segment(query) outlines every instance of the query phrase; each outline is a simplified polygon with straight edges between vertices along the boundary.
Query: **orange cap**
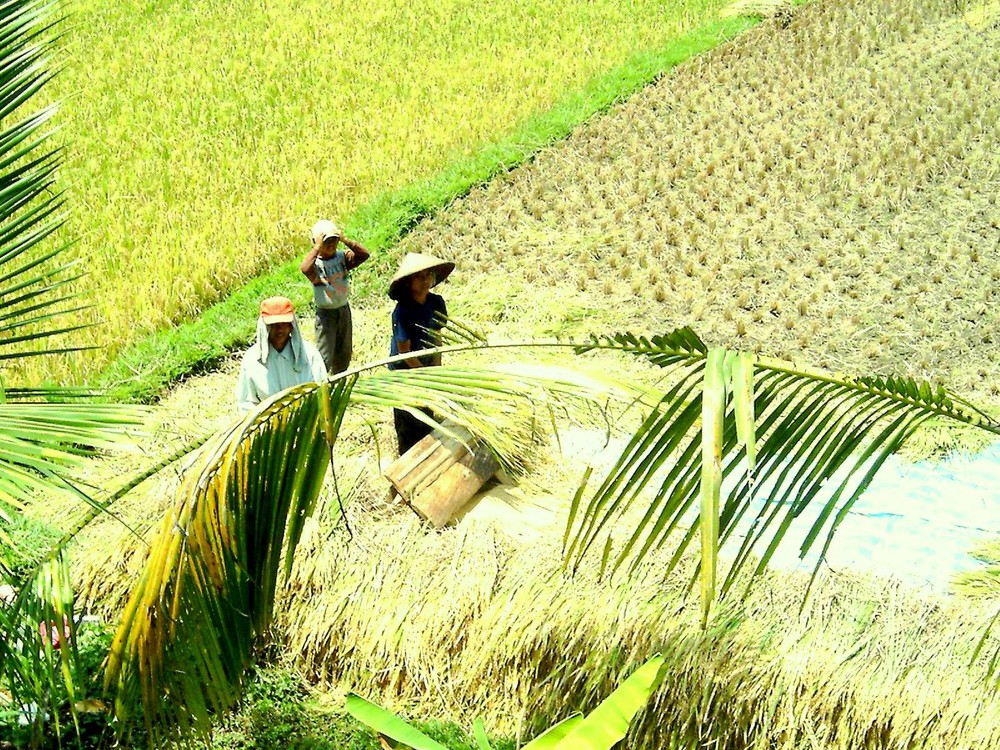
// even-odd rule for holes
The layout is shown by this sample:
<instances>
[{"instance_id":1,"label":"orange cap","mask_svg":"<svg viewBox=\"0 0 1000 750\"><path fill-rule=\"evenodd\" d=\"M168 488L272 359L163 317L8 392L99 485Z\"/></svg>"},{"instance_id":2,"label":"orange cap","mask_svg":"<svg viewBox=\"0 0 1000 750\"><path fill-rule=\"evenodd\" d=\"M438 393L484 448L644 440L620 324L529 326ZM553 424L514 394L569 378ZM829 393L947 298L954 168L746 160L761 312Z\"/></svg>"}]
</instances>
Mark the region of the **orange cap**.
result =
<instances>
[{"instance_id":1,"label":"orange cap","mask_svg":"<svg viewBox=\"0 0 1000 750\"><path fill-rule=\"evenodd\" d=\"M269 324L285 322L292 322L294 319L294 309L291 301L285 297L271 297L262 301L260 309L260 314L265 324Z\"/></svg>"}]
</instances>

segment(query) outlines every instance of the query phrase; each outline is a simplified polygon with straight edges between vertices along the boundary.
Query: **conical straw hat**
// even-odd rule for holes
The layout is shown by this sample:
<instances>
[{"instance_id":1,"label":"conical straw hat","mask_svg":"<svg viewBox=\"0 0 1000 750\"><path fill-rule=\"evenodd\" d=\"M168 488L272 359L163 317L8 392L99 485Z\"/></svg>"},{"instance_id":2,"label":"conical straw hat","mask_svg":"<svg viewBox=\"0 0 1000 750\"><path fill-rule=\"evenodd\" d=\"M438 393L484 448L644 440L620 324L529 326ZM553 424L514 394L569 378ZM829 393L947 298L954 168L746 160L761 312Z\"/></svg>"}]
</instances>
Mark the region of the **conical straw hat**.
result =
<instances>
[{"instance_id":1,"label":"conical straw hat","mask_svg":"<svg viewBox=\"0 0 1000 750\"><path fill-rule=\"evenodd\" d=\"M406 292L406 280L412 275L425 270L434 270L436 277L435 286L445 280L455 267L455 263L442 260L429 255L418 253L408 253L404 258L398 270L390 282L388 295L394 300L399 301L400 295Z\"/></svg>"}]
</instances>

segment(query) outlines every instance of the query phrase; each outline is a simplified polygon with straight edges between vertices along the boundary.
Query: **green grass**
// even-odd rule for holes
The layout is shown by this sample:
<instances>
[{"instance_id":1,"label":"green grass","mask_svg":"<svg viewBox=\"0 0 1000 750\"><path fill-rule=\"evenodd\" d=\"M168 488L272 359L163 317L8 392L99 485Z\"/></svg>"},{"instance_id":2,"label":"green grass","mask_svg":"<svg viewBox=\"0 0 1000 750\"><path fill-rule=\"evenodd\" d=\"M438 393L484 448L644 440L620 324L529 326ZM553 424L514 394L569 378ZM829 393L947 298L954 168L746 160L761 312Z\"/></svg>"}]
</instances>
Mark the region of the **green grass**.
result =
<instances>
[{"instance_id":1,"label":"green grass","mask_svg":"<svg viewBox=\"0 0 1000 750\"><path fill-rule=\"evenodd\" d=\"M211 741L206 745L213 750L250 750L254 748L285 748L292 750L382 750L373 730L344 713L342 701L322 692L309 692L301 677L290 669L273 666L260 669L248 689L243 704L239 710L217 722ZM451 722L425 721L413 723L423 732L452 750L477 750L474 740L465 729ZM512 750L516 746L512 740L490 739L495 750ZM184 747L205 747L199 743L187 742Z\"/></svg>"},{"instance_id":2,"label":"green grass","mask_svg":"<svg viewBox=\"0 0 1000 750\"><path fill-rule=\"evenodd\" d=\"M363 206L386 208L379 195L409 198L408 185L427 185L432 176L475 157L486 144L506 143L523 121L563 100L567 90L593 94L586 82L620 68L638 51L656 49L715 18L723 0L638 0L632 3L543 0L512 4L422 0L402 5L384 0L331 4L322 0L156 3L79 0L66 39L69 62L50 93L65 99L60 122L69 157L61 179L74 214L67 228L92 272L84 287L97 307L83 318L102 324L88 336L98 351L56 361L60 373L91 377L124 345L196 315L230 291L297 254L312 222L319 216L358 217L349 227L378 245L379 237L365 235ZM440 197L417 195L422 202Z\"/></svg>"},{"instance_id":3,"label":"green grass","mask_svg":"<svg viewBox=\"0 0 1000 750\"><path fill-rule=\"evenodd\" d=\"M42 520L26 514L17 512L9 514L9 521L4 520L3 531L7 538L0 543L0 566L13 572L15 577L20 573L31 569L49 554L62 532L57 528Z\"/></svg>"},{"instance_id":4,"label":"green grass","mask_svg":"<svg viewBox=\"0 0 1000 750\"><path fill-rule=\"evenodd\" d=\"M214 721L211 737L191 737L181 740L157 742L156 747L178 750L332 750L382 750L374 731L344 712L342 696L310 689L300 675L290 668L274 665L258 668L249 683L242 704L238 709ZM68 723L68 711L61 737L51 725L35 745L30 745L28 731L13 721L0 718L0 748L8 741L15 747L37 747L42 750L64 747L85 750L108 750L125 746L138 750L153 747L139 723L120 737L116 736L116 726L105 712L83 713L78 719L78 728ZM478 750L467 729L450 722L429 720L412 722L423 732L452 750ZM80 647L90 692L99 678L97 670L110 644L110 635L97 639L84 627ZM514 750L515 742L510 739L490 737L494 750Z\"/></svg>"},{"instance_id":5,"label":"green grass","mask_svg":"<svg viewBox=\"0 0 1000 750\"><path fill-rule=\"evenodd\" d=\"M552 108L532 115L502 141L488 145L475 154L456 159L429 178L386 193L357 208L343 221L346 233L363 241L375 257L355 275L354 299L359 302L369 296L383 294L386 279L392 274L398 254L391 249L417 222L477 186L527 160L544 147L564 137L589 117L631 94L677 64L720 43L752 25L754 19L736 18L709 24L698 31L675 40L658 51L632 55L624 64L591 80L586 86L563 97ZM117 387L120 398L147 401L157 397L172 381L211 365L251 338L260 298L273 294L286 294L303 307L312 296L298 271L298 251L290 261L247 284L194 320L159 332L123 349L108 369L97 380L99 385ZM305 243L300 241L295 250L305 252Z\"/></svg>"}]
</instances>

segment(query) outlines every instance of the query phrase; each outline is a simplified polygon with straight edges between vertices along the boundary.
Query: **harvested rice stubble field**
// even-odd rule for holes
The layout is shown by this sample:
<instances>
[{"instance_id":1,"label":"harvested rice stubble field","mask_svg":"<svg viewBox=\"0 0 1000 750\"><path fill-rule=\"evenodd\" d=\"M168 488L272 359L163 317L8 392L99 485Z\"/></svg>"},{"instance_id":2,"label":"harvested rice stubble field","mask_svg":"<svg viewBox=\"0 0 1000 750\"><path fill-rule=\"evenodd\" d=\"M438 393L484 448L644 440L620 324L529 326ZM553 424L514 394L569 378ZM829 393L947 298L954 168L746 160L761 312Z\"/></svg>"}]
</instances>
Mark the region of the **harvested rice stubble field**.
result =
<instances>
[{"instance_id":1,"label":"harvested rice stubble field","mask_svg":"<svg viewBox=\"0 0 1000 750\"><path fill-rule=\"evenodd\" d=\"M81 288L96 306L83 319L103 324L83 334L83 342L99 348L46 362L44 372L29 370L24 374L46 379L87 377L106 365L119 348L151 332L189 318L260 273L305 250L309 228L320 215L341 219L379 195L427 178L451 163L505 137L522 121L588 81L623 64L634 53L656 49L715 18L723 0L642 0L627 3L574 0L479 3L468 0L327 2L320 0L151 3L134 0L81 0L73 5L72 28L66 39L68 64L51 86L50 95L63 100L58 138L67 145L68 161L60 177L73 213L66 230L91 271Z\"/></svg>"},{"instance_id":2,"label":"harvested rice stubble field","mask_svg":"<svg viewBox=\"0 0 1000 750\"><path fill-rule=\"evenodd\" d=\"M487 274L508 294L541 301L557 287L577 292L565 329L593 328L590 318L643 332L662 332L687 323L710 341L857 374L894 372L942 382L982 403L1000 406L998 284L1000 269L1000 26L973 30L954 2L857 0L811 3L798 9L787 27L773 21L684 66L516 171L458 202L403 240L404 249L428 251L459 262L455 283L474 287Z\"/></svg>"}]
</instances>

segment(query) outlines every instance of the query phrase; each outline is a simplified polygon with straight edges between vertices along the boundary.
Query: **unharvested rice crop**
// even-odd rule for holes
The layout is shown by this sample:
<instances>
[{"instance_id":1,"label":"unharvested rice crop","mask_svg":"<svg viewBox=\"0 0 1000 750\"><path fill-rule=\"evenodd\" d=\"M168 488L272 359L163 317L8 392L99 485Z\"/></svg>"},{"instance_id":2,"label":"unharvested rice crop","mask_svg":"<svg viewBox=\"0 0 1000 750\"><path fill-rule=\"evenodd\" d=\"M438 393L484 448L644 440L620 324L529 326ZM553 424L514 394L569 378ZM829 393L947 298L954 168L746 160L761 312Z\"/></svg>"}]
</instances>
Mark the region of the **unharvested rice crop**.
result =
<instances>
[{"instance_id":1,"label":"unharvested rice crop","mask_svg":"<svg viewBox=\"0 0 1000 750\"><path fill-rule=\"evenodd\" d=\"M376 195L427 177L451 161L505 136L518 123L592 77L622 64L634 52L657 48L715 16L722 0L643 0L628 3L551 0L505 3L370 0L332 3L319 0L151 3L134 0L84 0L74 5L68 48L69 64L54 84L53 94L64 98L61 138L68 144L68 164L61 177L73 215L67 230L91 270L85 288L96 308L83 319L103 323L83 340L100 348L50 366L42 376L93 373L128 341L196 314L233 288L304 249L309 228L320 215L341 218Z\"/></svg>"},{"instance_id":2,"label":"unharvested rice crop","mask_svg":"<svg viewBox=\"0 0 1000 750\"><path fill-rule=\"evenodd\" d=\"M689 323L710 341L860 374L895 372L943 382L983 402L1000 405L998 283L1000 271L1000 24L977 30L967 23L961 2L857 0L806 4L786 22L775 20L684 66L507 177L469 195L404 240L404 249L420 249L458 261L454 284L467 283L474 302L476 285L487 276L510 297L540 300L560 287L572 290L577 323L566 330L597 329L610 316L618 326L656 333Z\"/></svg>"}]
</instances>

